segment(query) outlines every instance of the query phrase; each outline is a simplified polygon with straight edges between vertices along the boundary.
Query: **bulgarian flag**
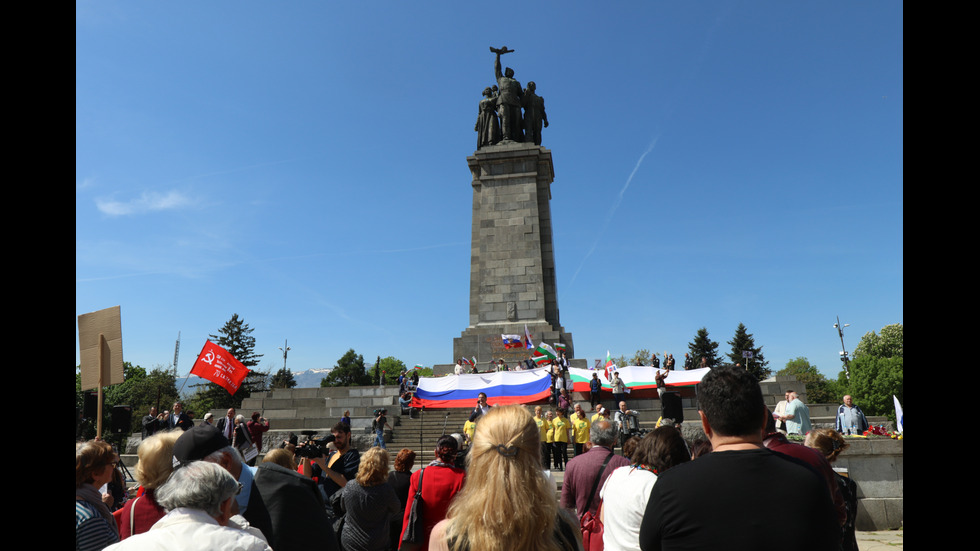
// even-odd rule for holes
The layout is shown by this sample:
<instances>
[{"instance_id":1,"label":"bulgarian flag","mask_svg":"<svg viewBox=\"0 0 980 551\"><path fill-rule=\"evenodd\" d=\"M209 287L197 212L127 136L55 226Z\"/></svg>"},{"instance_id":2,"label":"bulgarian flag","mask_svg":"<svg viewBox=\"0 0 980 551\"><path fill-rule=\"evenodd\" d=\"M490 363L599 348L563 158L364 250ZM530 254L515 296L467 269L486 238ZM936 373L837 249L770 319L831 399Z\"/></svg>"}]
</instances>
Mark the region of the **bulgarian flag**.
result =
<instances>
[{"instance_id":1,"label":"bulgarian flag","mask_svg":"<svg viewBox=\"0 0 980 551\"><path fill-rule=\"evenodd\" d=\"M414 369L423 369L421 368L425 367L420 364L416 364L414 367Z\"/></svg>"},{"instance_id":2,"label":"bulgarian flag","mask_svg":"<svg viewBox=\"0 0 980 551\"><path fill-rule=\"evenodd\" d=\"M536 352L531 358L531 359L535 364L540 365L546 364L550 363L552 359L546 355L542 355Z\"/></svg>"},{"instance_id":3,"label":"bulgarian flag","mask_svg":"<svg viewBox=\"0 0 980 551\"><path fill-rule=\"evenodd\" d=\"M566 346L562 343L554 343L554 348L558 351L563 353L566 352Z\"/></svg>"},{"instance_id":4,"label":"bulgarian flag","mask_svg":"<svg viewBox=\"0 0 980 551\"><path fill-rule=\"evenodd\" d=\"M604 368L605 368L605 376L607 380L611 380L612 374L615 370L615 365L611 358L611 353L607 350L607 356Z\"/></svg>"},{"instance_id":5,"label":"bulgarian flag","mask_svg":"<svg viewBox=\"0 0 980 551\"><path fill-rule=\"evenodd\" d=\"M551 359L557 359L557 352L550 346L543 342L535 348L535 355L540 356L545 356Z\"/></svg>"}]
</instances>

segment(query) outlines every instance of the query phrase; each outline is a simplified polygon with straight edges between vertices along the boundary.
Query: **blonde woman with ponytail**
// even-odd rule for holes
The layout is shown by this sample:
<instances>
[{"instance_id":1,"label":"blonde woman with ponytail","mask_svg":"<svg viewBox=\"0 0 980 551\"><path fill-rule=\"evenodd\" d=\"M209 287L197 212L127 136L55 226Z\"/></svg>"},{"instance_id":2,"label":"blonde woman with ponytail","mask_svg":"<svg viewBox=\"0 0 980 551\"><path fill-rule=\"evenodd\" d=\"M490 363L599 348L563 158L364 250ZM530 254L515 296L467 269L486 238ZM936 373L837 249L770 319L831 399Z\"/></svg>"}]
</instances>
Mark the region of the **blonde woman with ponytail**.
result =
<instances>
[{"instance_id":1,"label":"blonde woman with ponytail","mask_svg":"<svg viewBox=\"0 0 980 551\"><path fill-rule=\"evenodd\" d=\"M576 520L558 506L554 485L547 480L541 468L541 450L539 429L530 413L521 405L494 406L477 424L472 446L466 458L467 466L466 484L450 505L446 519L437 524L431 533L429 549L445 551L581 551L581 536Z\"/></svg>"}]
</instances>

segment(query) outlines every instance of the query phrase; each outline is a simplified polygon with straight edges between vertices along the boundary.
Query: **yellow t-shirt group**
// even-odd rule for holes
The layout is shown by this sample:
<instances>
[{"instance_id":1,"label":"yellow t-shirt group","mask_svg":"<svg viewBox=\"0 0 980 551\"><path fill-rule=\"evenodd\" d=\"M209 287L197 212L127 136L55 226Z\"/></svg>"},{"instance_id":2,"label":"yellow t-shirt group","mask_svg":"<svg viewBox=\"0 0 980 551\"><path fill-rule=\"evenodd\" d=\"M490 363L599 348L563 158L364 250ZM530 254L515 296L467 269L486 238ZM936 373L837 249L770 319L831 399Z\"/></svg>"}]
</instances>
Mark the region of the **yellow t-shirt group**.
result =
<instances>
[{"instance_id":1,"label":"yellow t-shirt group","mask_svg":"<svg viewBox=\"0 0 980 551\"><path fill-rule=\"evenodd\" d=\"M550 442L549 435L553 430L551 423L546 417L539 417L535 416L534 419L539 431L541 442Z\"/></svg>"},{"instance_id":2,"label":"yellow t-shirt group","mask_svg":"<svg viewBox=\"0 0 980 551\"><path fill-rule=\"evenodd\" d=\"M557 417L552 420L552 424L554 428L553 433L553 442L560 443L568 443L568 430L570 427L570 422L568 418L564 417Z\"/></svg>"},{"instance_id":3,"label":"yellow t-shirt group","mask_svg":"<svg viewBox=\"0 0 980 551\"><path fill-rule=\"evenodd\" d=\"M587 418L581 418L576 415L571 420L574 438L574 443L579 444L586 444L589 440L589 435L591 424L590 420Z\"/></svg>"},{"instance_id":4,"label":"yellow t-shirt group","mask_svg":"<svg viewBox=\"0 0 980 551\"><path fill-rule=\"evenodd\" d=\"M569 430L572 430L572 442L582 444L588 442L591 425L595 418L591 420L574 415L570 417L556 417L549 421L546 417L533 417L539 430L541 441L549 444L554 442L569 443ZM466 421L462 430L471 442L474 436L476 422Z\"/></svg>"}]
</instances>

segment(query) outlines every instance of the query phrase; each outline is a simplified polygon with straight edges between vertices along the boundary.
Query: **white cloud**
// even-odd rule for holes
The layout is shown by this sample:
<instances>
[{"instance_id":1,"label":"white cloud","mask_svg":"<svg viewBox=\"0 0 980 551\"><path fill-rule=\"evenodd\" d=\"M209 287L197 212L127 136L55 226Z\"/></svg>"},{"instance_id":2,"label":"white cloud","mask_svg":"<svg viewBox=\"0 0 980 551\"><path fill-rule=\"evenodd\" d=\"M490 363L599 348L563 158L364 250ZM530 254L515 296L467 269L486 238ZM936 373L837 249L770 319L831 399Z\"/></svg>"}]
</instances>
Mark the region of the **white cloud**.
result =
<instances>
[{"instance_id":1,"label":"white cloud","mask_svg":"<svg viewBox=\"0 0 980 551\"><path fill-rule=\"evenodd\" d=\"M191 205L193 200L178 191L171 191L166 193L145 192L139 197L126 202L109 199L96 199L96 206L102 213L112 216L123 216L156 211L177 209Z\"/></svg>"},{"instance_id":2,"label":"white cloud","mask_svg":"<svg viewBox=\"0 0 980 551\"><path fill-rule=\"evenodd\" d=\"M76 182L76 191L81 191L94 186L95 182L95 178L91 177L87 177L80 182Z\"/></svg>"}]
</instances>

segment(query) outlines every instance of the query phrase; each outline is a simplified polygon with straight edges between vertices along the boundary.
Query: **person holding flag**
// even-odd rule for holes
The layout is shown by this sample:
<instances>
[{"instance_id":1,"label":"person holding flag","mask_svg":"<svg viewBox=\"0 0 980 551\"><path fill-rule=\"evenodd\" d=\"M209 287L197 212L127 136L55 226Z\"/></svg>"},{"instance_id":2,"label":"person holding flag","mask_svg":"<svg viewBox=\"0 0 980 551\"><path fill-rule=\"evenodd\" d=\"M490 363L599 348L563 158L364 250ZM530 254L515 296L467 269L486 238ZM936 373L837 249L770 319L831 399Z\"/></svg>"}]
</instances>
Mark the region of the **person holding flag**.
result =
<instances>
[{"instance_id":1,"label":"person holding flag","mask_svg":"<svg viewBox=\"0 0 980 551\"><path fill-rule=\"evenodd\" d=\"M616 403L624 402L625 397L625 391L626 385L620 377L618 371L614 371L613 376L610 382L611 384L614 401Z\"/></svg>"},{"instance_id":2,"label":"person holding flag","mask_svg":"<svg viewBox=\"0 0 980 551\"><path fill-rule=\"evenodd\" d=\"M611 353L607 349L607 357L604 365L605 377L608 381L612 381L612 375L615 370L615 365L611 358Z\"/></svg>"},{"instance_id":3,"label":"person holding flag","mask_svg":"<svg viewBox=\"0 0 980 551\"><path fill-rule=\"evenodd\" d=\"M558 357L558 353L550 346L543 342L537 345L535 349L536 355L541 356L546 356L550 360L556 360Z\"/></svg>"}]
</instances>

